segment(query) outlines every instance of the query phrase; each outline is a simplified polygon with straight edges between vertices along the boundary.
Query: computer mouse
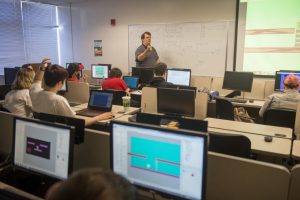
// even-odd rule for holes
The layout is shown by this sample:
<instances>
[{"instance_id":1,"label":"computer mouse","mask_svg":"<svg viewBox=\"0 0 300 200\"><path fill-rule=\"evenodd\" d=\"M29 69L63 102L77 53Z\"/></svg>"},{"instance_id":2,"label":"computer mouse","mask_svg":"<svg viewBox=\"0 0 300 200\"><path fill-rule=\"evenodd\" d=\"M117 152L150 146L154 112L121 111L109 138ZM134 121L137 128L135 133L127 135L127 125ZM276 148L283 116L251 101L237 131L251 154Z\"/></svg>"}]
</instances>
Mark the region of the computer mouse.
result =
<instances>
[{"instance_id":1,"label":"computer mouse","mask_svg":"<svg viewBox=\"0 0 300 200\"><path fill-rule=\"evenodd\" d=\"M265 142L272 142L272 138L273 140L272 136L265 136L264 138Z\"/></svg>"},{"instance_id":2,"label":"computer mouse","mask_svg":"<svg viewBox=\"0 0 300 200\"><path fill-rule=\"evenodd\" d=\"M254 101L255 100L251 99L250 98L249 103L253 103Z\"/></svg>"}]
</instances>

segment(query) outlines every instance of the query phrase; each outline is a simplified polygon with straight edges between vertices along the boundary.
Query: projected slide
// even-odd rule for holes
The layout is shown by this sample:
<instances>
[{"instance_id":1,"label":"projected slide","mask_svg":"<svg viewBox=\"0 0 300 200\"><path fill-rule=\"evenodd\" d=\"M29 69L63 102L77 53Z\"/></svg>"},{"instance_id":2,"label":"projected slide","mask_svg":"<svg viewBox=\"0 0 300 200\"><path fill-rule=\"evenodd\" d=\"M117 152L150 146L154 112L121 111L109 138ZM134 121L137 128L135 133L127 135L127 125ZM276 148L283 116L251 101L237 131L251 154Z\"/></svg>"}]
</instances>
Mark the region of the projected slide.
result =
<instances>
[{"instance_id":1,"label":"projected slide","mask_svg":"<svg viewBox=\"0 0 300 200\"><path fill-rule=\"evenodd\" d=\"M245 13L244 16L245 24L243 68L244 71L264 72L272 72L273 74L277 70L284 69L295 70L300 69L300 0L241 0L241 7L240 11Z\"/></svg>"},{"instance_id":2,"label":"projected slide","mask_svg":"<svg viewBox=\"0 0 300 200\"><path fill-rule=\"evenodd\" d=\"M153 140L143 139L144 138L131 137L131 150L128 154L130 157L131 163L131 167L153 172L154 173L161 174L166 176L179 177L180 175L180 145L176 144L170 144Z\"/></svg>"}]
</instances>

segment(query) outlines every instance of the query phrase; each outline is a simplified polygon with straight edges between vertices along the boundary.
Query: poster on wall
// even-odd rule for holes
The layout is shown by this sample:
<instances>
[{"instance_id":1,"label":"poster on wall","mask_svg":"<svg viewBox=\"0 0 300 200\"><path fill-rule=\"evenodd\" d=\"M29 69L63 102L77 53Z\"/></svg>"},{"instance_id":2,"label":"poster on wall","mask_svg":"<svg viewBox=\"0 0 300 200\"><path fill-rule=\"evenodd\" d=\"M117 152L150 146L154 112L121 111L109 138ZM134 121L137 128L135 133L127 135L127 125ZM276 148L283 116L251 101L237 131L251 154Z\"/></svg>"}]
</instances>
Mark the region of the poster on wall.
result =
<instances>
[{"instance_id":1,"label":"poster on wall","mask_svg":"<svg viewBox=\"0 0 300 200\"><path fill-rule=\"evenodd\" d=\"M94 56L102 56L102 40L94 40Z\"/></svg>"}]
</instances>

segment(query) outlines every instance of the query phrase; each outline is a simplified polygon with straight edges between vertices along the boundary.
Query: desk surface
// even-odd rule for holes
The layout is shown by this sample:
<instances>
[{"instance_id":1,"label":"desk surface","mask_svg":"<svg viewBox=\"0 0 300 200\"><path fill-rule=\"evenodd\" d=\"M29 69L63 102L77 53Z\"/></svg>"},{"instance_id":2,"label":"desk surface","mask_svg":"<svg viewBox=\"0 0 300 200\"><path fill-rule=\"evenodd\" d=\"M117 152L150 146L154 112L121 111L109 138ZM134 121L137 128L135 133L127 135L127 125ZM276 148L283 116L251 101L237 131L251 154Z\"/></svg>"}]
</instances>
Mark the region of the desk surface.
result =
<instances>
[{"instance_id":1,"label":"desk surface","mask_svg":"<svg viewBox=\"0 0 300 200\"><path fill-rule=\"evenodd\" d=\"M265 136L261 135L253 134L249 133L245 133L237 131L220 129L218 128L214 128L208 127L208 132L211 133L221 133L237 135L243 135L247 137L251 142L251 148L253 152L262 154L267 155L282 157L286 158L290 156L290 153L292 141L288 139L273 137L272 142L265 142L264 139Z\"/></svg>"},{"instance_id":2,"label":"desk surface","mask_svg":"<svg viewBox=\"0 0 300 200\"><path fill-rule=\"evenodd\" d=\"M43 199L36 196L33 195L21 190L6 184L2 182L0 182L0 188L17 194L25 197L26 198L38 200L42 200Z\"/></svg>"},{"instance_id":3,"label":"desk surface","mask_svg":"<svg viewBox=\"0 0 300 200\"><path fill-rule=\"evenodd\" d=\"M242 103L232 102L234 106L250 107L257 108L261 108L263 105L265 101L263 100L254 100L251 104L248 99L246 103Z\"/></svg>"},{"instance_id":4,"label":"desk surface","mask_svg":"<svg viewBox=\"0 0 300 200\"><path fill-rule=\"evenodd\" d=\"M277 137L281 138L290 139L292 138L292 129L288 128L273 126L258 124L257 124L242 122L212 118L207 118L204 120L208 121L208 127L212 128L216 128L224 130L228 130L247 133L261 135L268 135L273 137Z\"/></svg>"},{"instance_id":5,"label":"desk surface","mask_svg":"<svg viewBox=\"0 0 300 200\"><path fill-rule=\"evenodd\" d=\"M129 107L129 110L127 112L123 113L123 106L115 105L113 105L112 108L112 113L116 116L113 119L115 119L117 119L125 115L135 114L136 113L140 111L140 108L133 107ZM87 103L79 105L71 108L73 109L72 110L76 112L77 111L82 109L87 108ZM104 120L97 122L100 124L104 124L108 122L112 119L108 119L110 120ZM77 117L84 119L85 119L89 117L83 116L81 116L77 115Z\"/></svg>"},{"instance_id":6,"label":"desk surface","mask_svg":"<svg viewBox=\"0 0 300 200\"><path fill-rule=\"evenodd\" d=\"M300 140L294 140L293 142L292 157L298 160L300 160Z\"/></svg>"}]
</instances>

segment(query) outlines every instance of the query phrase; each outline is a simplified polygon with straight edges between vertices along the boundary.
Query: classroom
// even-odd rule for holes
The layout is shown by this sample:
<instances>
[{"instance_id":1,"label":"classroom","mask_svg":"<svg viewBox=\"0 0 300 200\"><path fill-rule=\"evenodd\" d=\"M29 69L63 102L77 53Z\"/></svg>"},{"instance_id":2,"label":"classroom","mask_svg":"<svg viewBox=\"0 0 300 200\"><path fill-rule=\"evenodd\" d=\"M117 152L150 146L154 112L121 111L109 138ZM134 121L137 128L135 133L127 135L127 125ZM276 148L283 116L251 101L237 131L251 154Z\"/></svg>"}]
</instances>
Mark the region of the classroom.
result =
<instances>
[{"instance_id":1,"label":"classroom","mask_svg":"<svg viewBox=\"0 0 300 200\"><path fill-rule=\"evenodd\" d=\"M0 199L99 199L88 196L93 184L98 184L96 192L102 199L195 199L220 200L257 199L292 200L300 199L300 119L300 13L300 3L296 0L188 0L157 0L153 1L135 0L0 0L0 58ZM76 182L76 178L85 175L98 181L93 183L88 179ZM90 191L82 184L91 184ZM106 189L108 198L103 193Z\"/></svg>"}]
</instances>

